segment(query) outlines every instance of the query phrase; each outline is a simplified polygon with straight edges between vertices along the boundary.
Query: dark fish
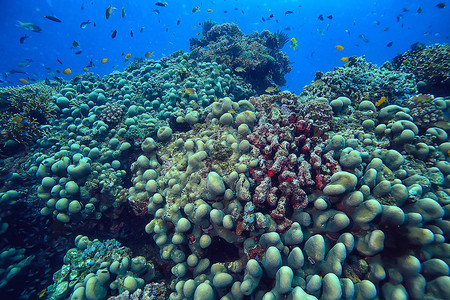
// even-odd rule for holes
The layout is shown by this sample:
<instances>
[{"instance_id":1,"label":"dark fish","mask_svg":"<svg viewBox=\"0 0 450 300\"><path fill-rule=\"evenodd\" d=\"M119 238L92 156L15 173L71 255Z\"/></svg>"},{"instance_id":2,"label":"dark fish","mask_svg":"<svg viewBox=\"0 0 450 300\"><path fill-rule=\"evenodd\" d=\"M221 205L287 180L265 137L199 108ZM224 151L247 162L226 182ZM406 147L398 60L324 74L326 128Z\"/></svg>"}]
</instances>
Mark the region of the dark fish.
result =
<instances>
[{"instance_id":1,"label":"dark fish","mask_svg":"<svg viewBox=\"0 0 450 300\"><path fill-rule=\"evenodd\" d=\"M26 39L30 37L26 35L22 36L21 36L19 40L20 44L23 44L25 40Z\"/></svg>"},{"instance_id":2,"label":"dark fish","mask_svg":"<svg viewBox=\"0 0 450 300\"><path fill-rule=\"evenodd\" d=\"M111 14L112 14L113 10L116 9L116 8L111 5L107 7L105 13L106 19L109 19Z\"/></svg>"},{"instance_id":3,"label":"dark fish","mask_svg":"<svg viewBox=\"0 0 450 300\"><path fill-rule=\"evenodd\" d=\"M111 37L112 38L114 39L116 37L117 33L117 29L116 29L112 32Z\"/></svg>"},{"instance_id":4,"label":"dark fish","mask_svg":"<svg viewBox=\"0 0 450 300\"><path fill-rule=\"evenodd\" d=\"M440 4L439 2L436 6L436 7L441 8L446 8L446 4L442 2Z\"/></svg>"},{"instance_id":5,"label":"dark fish","mask_svg":"<svg viewBox=\"0 0 450 300\"><path fill-rule=\"evenodd\" d=\"M59 59L56 60L61 64L63 64L63 62Z\"/></svg>"},{"instance_id":6,"label":"dark fish","mask_svg":"<svg viewBox=\"0 0 450 300\"><path fill-rule=\"evenodd\" d=\"M385 32L389 30L389 27L386 27L381 30L384 32Z\"/></svg>"},{"instance_id":7,"label":"dark fish","mask_svg":"<svg viewBox=\"0 0 450 300\"><path fill-rule=\"evenodd\" d=\"M403 15L402 14L398 14L400 15L397 15L396 20L397 18L397 22L399 22L403 19Z\"/></svg>"},{"instance_id":8,"label":"dark fish","mask_svg":"<svg viewBox=\"0 0 450 300\"><path fill-rule=\"evenodd\" d=\"M165 2L156 2L155 4L156 6L165 7L168 5L167 2L163 1Z\"/></svg>"},{"instance_id":9,"label":"dark fish","mask_svg":"<svg viewBox=\"0 0 450 300\"><path fill-rule=\"evenodd\" d=\"M322 20L324 20L324 16L322 14L318 16L318 20L324 21Z\"/></svg>"},{"instance_id":10,"label":"dark fish","mask_svg":"<svg viewBox=\"0 0 450 300\"><path fill-rule=\"evenodd\" d=\"M14 69L12 69L6 72L9 74L13 74L17 73L24 74L28 74L27 72Z\"/></svg>"},{"instance_id":11,"label":"dark fish","mask_svg":"<svg viewBox=\"0 0 450 300\"><path fill-rule=\"evenodd\" d=\"M145 27L141 27L140 32L142 33L144 31Z\"/></svg>"},{"instance_id":12,"label":"dark fish","mask_svg":"<svg viewBox=\"0 0 450 300\"><path fill-rule=\"evenodd\" d=\"M289 10L285 12L285 16L289 15L294 13L294 11L290 10Z\"/></svg>"},{"instance_id":13,"label":"dark fish","mask_svg":"<svg viewBox=\"0 0 450 300\"><path fill-rule=\"evenodd\" d=\"M75 47L79 47L79 43L75 40L72 42L72 46Z\"/></svg>"},{"instance_id":14,"label":"dark fish","mask_svg":"<svg viewBox=\"0 0 450 300\"><path fill-rule=\"evenodd\" d=\"M93 60L91 57L90 62L86 67L89 68L94 66Z\"/></svg>"},{"instance_id":15,"label":"dark fish","mask_svg":"<svg viewBox=\"0 0 450 300\"><path fill-rule=\"evenodd\" d=\"M421 7L420 5L418 9L417 10L418 15L419 14L423 12L422 8Z\"/></svg>"},{"instance_id":16,"label":"dark fish","mask_svg":"<svg viewBox=\"0 0 450 300\"><path fill-rule=\"evenodd\" d=\"M88 20L86 21L81 23L80 26L81 29L85 29L87 26L88 25L92 23Z\"/></svg>"},{"instance_id":17,"label":"dark fish","mask_svg":"<svg viewBox=\"0 0 450 300\"><path fill-rule=\"evenodd\" d=\"M78 50L80 51L77 51L73 54L78 55L82 53L82 50Z\"/></svg>"},{"instance_id":18,"label":"dark fish","mask_svg":"<svg viewBox=\"0 0 450 300\"><path fill-rule=\"evenodd\" d=\"M177 20L177 25L180 25L181 21L182 20Z\"/></svg>"},{"instance_id":19,"label":"dark fish","mask_svg":"<svg viewBox=\"0 0 450 300\"><path fill-rule=\"evenodd\" d=\"M390 41L387 45L387 47L391 47L393 44L392 40L391 43Z\"/></svg>"},{"instance_id":20,"label":"dark fish","mask_svg":"<svg viewBox=\"0 0 450 300\"><path fill-rule=\"evenodd\" d=\"M333 20L333 15L330 15L326 17L331 20L332 18Z\"/></svg>"},{"instance_id":21,"label":"dark fish","mask_svg":"<svg viewBox=\"0 0 450 300\"><path fill-rule=\"evenodd\" d=\"M93 26L96 27L96 23L94 21Z\"/></svg>"},{"instance_id":22,"label":"dark fish","mask_svg":"<svg viewBox=\"0 0 450 300\"><path fill-rule=\"evenodd\" d=\"M275 17L274 16L274 14L272 14L268 17L271 18Z\"/></svg>"},{"instance_id":23,"label":"dark fish","mask_svg":"<svg viewBox=\"0 0 450 300\"><path fill-rule=\"evenodd\" d=\"M402 12L407 12L410 11L406 8L402 8Z\"/></svg>"},{"instance_id":24,"label":"dark fish","mask_svg":"<svg viewBox=\"0 0 450 300\"><path fill-rule=\"evenodd\" d=\"M157 9L152 8L152 11L156 13L156 14L160 14L160 11Z\"/></svg>"},{"instance_id":25,"label":"dark fish","mask_svg":"<svg viewBox=\"0 0 450 300\"><path fill-rule=\"evenodd\" d=\"M84 4L81 5L81 10L84 10Z\"/></svg>"},{"instance_id":26,"label":"dark fish","mask_svg":"<svg viewBox=\"0 0 450 300\"><path fill-rule=\"evenodd\" d=\"M168 32L169 28L166 28L165 31Z\"/></svg>"},{"instance_id":27,"label":"dark fish","mask_svg":"<svg viewBox=\"0 0 450 300\"><path fill-rule=\"evenodd\" d=\"M279 20L277 18L276 21L277 25L279 22Z\"/></svg>"},{"instance_id":28,"label":"dark fish","mask_svg":"<svg viewBox=\"0 0 450 300\"><path fill-rule=\"evenodd\" d=\"M52 21L60 23L62 22L61 20L53 16L44 16L44 18L46 18Z\"/></svg>"},{"instance_id":29,"label":"dark fish","mask_svg":"<svg viewBox=\"0 0 450 300\"><path fill-rule=\"evenodd\" d=\"M226 10L224 10L225 15L227 13L229 12Z\"/></svg>"},{"instance_id":30,"label":"dark fish","mask_svg":"<svg viewBox=\"0 0 450 300\"><path fill-rule=\"evenodd\" d=\"M246 14L245 13L242 9L241 12L242 14Z\"/></svg>"},{"instance_id":31,"label":"dark fish","mask_svg":"<svg viewBox=\"0 0 450 300\"><path fill-rule=\"evenodd\" d=\"M122 7L122 18L125 18L126 15L124 7Z\"/></svg>"},{"instance_id":32,"label":"dark fish","mask_svg":"<svg viewBox=\"0 0 450 300\"><path fill-rule=\"evenodd\" d=\"M132 38L134 34L133 33L132 29L130 29L130 35Z\"/></svg>"},{"instance_id":33,"label":"dark fish","mask_svg":"<svg viewBox=\"0 0 450 300\"><path fill-rule=\"evenodd\" d=\"M291 30L291 27L285 27L284 30L289 31Z\"/></svg>"},{"instance_id":34,"label":"dark fish","mask_svg":"<svg viewBox=\"0 0 450 300\"><path fill-rule=\"evenodd\" d=\"M265 22L266 21L264 17L262 17L262 21Z\"/></svg>"},{"instance_id":35,"label":"dark fish","mask_svg":"<svg viewBox=\"0 0 450 300\"><path fill-rule=\"evenodd\" d=\"M56 73L60 74L62 72L60 70L56 70Z\"/></svg>"}]
</instances>

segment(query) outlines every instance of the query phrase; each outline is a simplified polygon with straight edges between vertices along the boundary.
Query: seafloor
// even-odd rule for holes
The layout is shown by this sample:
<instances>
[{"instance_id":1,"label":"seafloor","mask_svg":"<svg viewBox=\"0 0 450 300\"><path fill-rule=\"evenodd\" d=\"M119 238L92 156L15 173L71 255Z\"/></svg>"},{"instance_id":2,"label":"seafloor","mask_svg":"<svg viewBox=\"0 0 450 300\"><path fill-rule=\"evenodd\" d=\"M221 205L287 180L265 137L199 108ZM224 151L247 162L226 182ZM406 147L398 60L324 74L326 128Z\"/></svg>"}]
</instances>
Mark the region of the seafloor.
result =
<instances>
[{"instance_id":1,"label":"seafloor","mask_svg":"<svg viewBox=\"0 0 450 300\"><path fill-rule=\"evenodd\" d=\"M266 31L245 35L233 24L208 24L201 39L192 39L190 53L179 51L159 60L136 59L122 72L114 72L102 78L88 72L67 82L59 78L30 85L0 89L0 189L0 292L4 297L32 299L249 299L450 299L450 246L446 241L450 236L450 150L448 113L450 109L450 45L419 45L379 67L365 61L365 57L350 57L346 65L327 73L317 72L315 79L298 95L277 88L285 84L284 75L291 70L288 57L280 50L288 41L286 35Z\"/></svg>"}]
</instances>

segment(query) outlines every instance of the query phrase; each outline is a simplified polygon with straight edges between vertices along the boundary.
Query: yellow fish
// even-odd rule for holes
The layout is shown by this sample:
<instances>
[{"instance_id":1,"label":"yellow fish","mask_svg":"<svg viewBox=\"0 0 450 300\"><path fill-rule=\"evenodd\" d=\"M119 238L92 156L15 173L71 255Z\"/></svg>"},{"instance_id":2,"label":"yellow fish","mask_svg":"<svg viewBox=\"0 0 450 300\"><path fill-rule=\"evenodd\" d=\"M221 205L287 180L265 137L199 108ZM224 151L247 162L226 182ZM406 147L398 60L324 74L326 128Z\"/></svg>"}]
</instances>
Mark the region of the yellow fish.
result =
<instances>
[{"instance_id":1,"label":"yellow fish","mask_svg":"<svg viewBox=\"0 0 450 300\"><path fill-rule=\"evenodd\" d=\"M241 67L237 67L236 69L235 67L235 71L238 72L246 72L245 69Z\"/></svg>"},{"instance_id":2,"label":"yellow fish","mask_svg":"<svg viewBox=\"0 0 450 300\"><path fill-rule=\"evenodd\" d=\"M47 288L44 289L40 292L38 298L39 296L39 299L43 297L45 294L47 290Z\"/></svg>"},{"instance_id":3,"label":"yellow fish","mask_svg":"<svg viewBox=\"0 0 450 300\"><path fill-rule=\"evenodd\" d=\"M20 78L19 81L24 84L28 84L30 83L26 80L22 78Z\"/></svg>"},{"instance_id":4,"label":"yellow fish","mask_svg":"<svg viewBox=\"0 0 450 300\"><path fill-rule=\"evenodd\" d=\"M108 58L103 58L102 60L101 58L101 63L103 63L103 64L107 62L108 60Z\"/></svg>"},{"instance_id":5,"label":"yellow fish","mask_svg":"<svg viewBox=\"0 0 450 300\"><path fill-rule=\"evenodd\" d=\"M378 107L381 105L387 100L385 96L383 96L374 104Z\"/></svg>"},{"instance_id":6,"label":"yellow fish","mask_svg":"<svg viewBox=\"0 0 450 300\"><path fill-rule=\"evenodd\" d=\"M125 56L126 61L127 60L131 57L131 53L127 53Z\"/></svg>"},{"instance_id":7,"label":"yellow fish","mask_svg":"<svg viewBox=\"0 0 450 300\"><path fill-rule=\"evenodd\" d=\"M207 12L213 12L213 9L209 8L208 7Z\"/></svg>"},{"instance_id":8,"label":"yellow fish","mask_svg":"<svg viewBox=\"0 0 450 300\"><path fill-rule=\"evenodd\" d=\"M341 45L337 45L334 47L338 50L344 50L344 47Z\"/></svg>"},{"instance_id":9,"label":"yellow fish","mask_svg":"<svg viewBox=\"0 0 450 300\"><path fill-rule=\"evenodd\" d=\"M12 121L17 124L22 123L22 122L24 119L22 117L18 116L14 116L13 118L12 116Z\"/></svg>"},{"instance_id":10,"label":"yellow fish","mask_svg":"<svg viewBox=\"0 0 450 300\"><path fill-rule=\"evenodd\" d=\"M350 62L348 62L343 65L344 67L348 67L350 64Z\"/></svg>"},{"instance_id":11,"label":"yellow fish","mask_svg":"<svg viewBox=\"0 0 450 300\"><path fill-rule=\"evenodd\" d=\"M89 70L86 66L85 68L84 66L83 71L89 71Z\"/></svg>"},{"instance_id":12,"label":"yellow fish","mask_svg":"<svg viewBox=\"0 0 450 300\"><path fill-rule=\"evenodd\" d=\"M185 87L183 91L183 92L191 95L195 94L195 90L192 88L187 88Z\"/></svg>"},{"instance_id":13,"label":"yellow fish","mask_svg":"<svg viewBox=\"0 0 450 300\"><path fill-rule=\"evenodd\" d=\"M68 75L72 73L70 72L72 72L70 68L66 68L63 72L63 74Z\"/></svg>"},{"instance_id":14,"label":"yellow fish","mask_svg":"<svg viewBox=\"0 0 450 300\"><path fill-rule=\"evenodd\" d=\"M340 60L343 62L345 62L349 61L349 57L342 57Z\"/></svg>"},{"instance_id":15,"label":"yellow fish","mask_svg":"<svg viewBox=\"0 0 450 300\"><path fill-rule=\"evenodd\" d=\"M266 87L265 92L270 93L272 93L278 90L278 86L271 86L267 88Z\"/></svg>"},{"instance_id":16,"label":"yellow fish","mask_svg":"<svg viewBox=\"0 0 450 300\"><path fill-rule=\"evenodd\" d=\"M298 42L294 36L292 39L291 37L290 43L290 47L292 47L295 51L298 44Z\"/></svg>"}]
</instances>

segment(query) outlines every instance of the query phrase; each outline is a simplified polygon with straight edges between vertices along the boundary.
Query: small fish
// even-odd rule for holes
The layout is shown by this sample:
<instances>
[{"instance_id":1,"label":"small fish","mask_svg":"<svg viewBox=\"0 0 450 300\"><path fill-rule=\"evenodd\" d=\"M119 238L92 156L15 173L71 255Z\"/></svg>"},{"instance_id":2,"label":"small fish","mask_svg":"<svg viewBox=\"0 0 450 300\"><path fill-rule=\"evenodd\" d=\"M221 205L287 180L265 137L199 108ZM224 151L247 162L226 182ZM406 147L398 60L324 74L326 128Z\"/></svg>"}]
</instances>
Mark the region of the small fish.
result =
<instances>
[{"instance_id":1,"label":"small fish","mask_svg":"<svg viewBox=\"0 0 450 300\"><path fill-rule=\"evenodd\" d=\"M381 30L384 32L385 32L389 31L389 27L386 27Z\"/></svg>"},{"instance_id":2,"label":"small fish","mask_svg":"<svg viewBox=\"0 0 450 300\"><path fill-rule=\"evenodd\" d=\"M17 73L22 74L28 74L27 72L14 69L12 69L6 72L8 74L13 74Z\"/></svg>"},{"instance_id":3,"label":"small fish","mask_svg":"<svg viewBox=\"0 0 450 300\"><path fill-rule=\"evenodd\" d=\"M289 10L285 12L285 16L295 13L294 12L293 10Z\"/></svg>"},{"instance_id":4,"label":"small fish","mask_svg":"<svg viewBox=\"0 0 450 300\"><path fill-rule=\"evenodd\" d=\"M417 10L418 15L419 14L423 12L422 8L421 7L420 5Z\"/></svg>"},{"instance_id":5,"label":"small fish","mask_svg":"<svg viewBox=\"0 0 450 300\"><path fill-rule=\"evenodd\" d=\"M76 76L72 79L76 82L81 81L82 77L78 75Z\"/></svg>"},{"instance_id":6,"label":"small fish","mask_svg":"<svg viewBox=\"0 0 450 300\"><path fill-rule=\"evenodd\" d=\"M79 47L79 42L75 40L72 42L72 45L74 48Z\"/></svg>"},{"instance_id":7,"label":"small fish","mask_svg":"<svg viewBox=\"0 0 450 300\"><path fill-rule=\"evenodd\" d=\"M63 62L59 59L56 60L61 64L63 64Z\"/></svg>"},{"instance_id":8,"label":"small fish","mask_svg":"<svg viewBox=\"0 0 450 300\"><path fill-rule=\"evenodd\" d=\"M70 75L72 71L71 70L70 68L66 68L65 70L64 68L63 74L68 75Z\"/></svg>"},{"instance_id":9,"label":"small fish","mask_svg":"<svg viewBox=\"0 0 450 300\"><path fill-rule=\"evenodd\" d=\"M297 45L298 47L298 42L295 37L294 37L290 39L290 47L294 48L292 49L295 50L296 50Z\"/></svg>"},{"instance_id":10,"label":"small fish","mask_svg":"<svg viewBox=\"0 0 450 300\"><path fill-rule=\"evenodd\" d=\"M79 50L77 51L73 54L78 55L82 53L82 50Z\"/></svg>"},{"instance_id":11,"label":"small fish","mask_svg":"<svg viewBox=\"0 0 450 300\"><path fill-rule=\"evenodd\" d=\"M370 42L369 41L365 36L366 35L361 34L357 36L359 37L357 38L359 38L365 42L366 43Z\"/></svg>"},{"instance_id":12,"label":"small fish","mask_svg":"<svg viewBox=\"0 0 450 300\"><path fill-rule=\"evenodd\" d=\"M168 26L165 30L167 33L169 30Z\"/></svg>"},{"instance_id":13,"label":"small fish","mask_svg":"<svg viewBox=\"0 0 450 300\"><path fill-rule=\"evenodd\" d=\"M20 45L21 44L23 44L25 40L26 39L30 37L26 35L22 36L19 38Z\"/></svg>"},{"instance_id":14,"label":"small fish","mask_svg":"<svg viewBox=\"0 0 450 300\"><path fill-rule=\"evenodd\" d=\"M343 62L345 62L349 61L349 57L342 57L340 60Z\"/></svg>"},{"instance_id":15,"label":"small fish","mask_svg":"<svg viewBox=\"0 0 450 300\"><path fill-rule=\"evenodd\" d=\"M30 83L26 80L22 78L20 78L19 81L20 82L24 84L28 84Z\"/></svg>"},{"instance_id":16,"label":"small fish","mask_svg":"<svg viewBox=\"0 0 450 300\"><path fill-rule=\"evenodd\" d=\"M436 6L436 7L441 8L446 8L446 4L442 2L440 4L439 2Z\"/></svg>"},{"instance_id":17,"label":"small fish","mask_svg":"<svg viewBox=\"0 0 450 300\"><path fill-rule=\"evenodd\" d=\"M131 57L131 53L127 53L125 56L125 60L127 60Z\"/></svg>"},{"instance_id":18,"label":"small fish","mask_svg":"<svg viewBox=\"0 0 450 300\"><path fill-rule=\"evenodd\" d=\"M85 68L84 66L83 71L87 71L86 72L90 70L86 67Z\"/></svg>"},{"instance_id":19,"label":"small fish","mask_svg":"<svg viewBox=\"0 0 450 300\"><path fill-rule=\"evenodd\" d=\"M333 15L328 15L327 18L331 20L332 18L333 20Z\"/></svg>"},{"instance_id":20,"label":"small fish","mask_svg":"<svg viewBox=\"0 0 450 300\"><path fill-rule=\"evenodd\" d=\"M376 20L375 22L374 20L374 24L379 25L382 23L378 20Z\"/></svg>"},{"instance_id":21,"label":"small fish","mask_svg":"<svg viewBox=\"0 0 450 300\"><path fill-rule=\"evenodd\" d=\"M213 9L209 8L205 11L209 12L213 12Z\"/></svg>"},{"instance_id":22,"label":"small fish","mask_svg":"<svg viewBox=\"0 0 450 300\"><path fill-rule=\"evenodd\" d=\"M53 16L44 16L44 18L46 18L52 21L60 23L62 22L61 20Z\"/></svg>"},{"instance_id":23,"label":"small fish","mask_svg":"<svg viewBox=\"0 0 450 300\"><path fill-rule=\"evenodd\" d=\"M344 64L343 67L348 67L350 64L350 62L348 62Z\"/></svg>"},{"instance_id":24,"label":"small fish","mask_svg":"<svg viewBox=\"0 0 450 300\"><path fill-rule=\"evenodd\" d=\"M154 56L154 51L150 52L147 52L144 54L145 58L149 58Z\"/></svg>"},{"instance_id":25,"label":"small fish","mask_svg":"<svg viewBox=\"0 0 450 300\"><path fill-rule=\"evenodd\" d=\"M84 4L81 5L81 10L84 10Z\"/></svg>"},{"instance_id":26,"label":"small fish","mask_svg":"<svg viewBox=\"0 0 450 300\"><path fill-rule=\"evenodd\" d=\"M31 59L26 59L17 63L17 66L23 68L28 67L32 61Z\"/></svg>"},{"instance_id":27,"label":"small fish","mask_svg":"<svg viewBox=\"0 0 450 300\"><path fill-rule=\"evenodd\" d=\"M130 37L133 37L134 35L132 29L130 29Z\"/></svg>"},{"instance_id":28,"label":"small fish","mask_svg":"<svg viewBox=\"0 0 450 300\"><path fill-rule=\"evenodd\" d=\"M344 47L341 45L337 45L334 47L338 50L344 50Z\"/></svg>"},{"instance_id":29,"label":"small fish","mask_svg":"<svg viewBox=\"0 0 450 300\"><path fill-rule=\"evenodd\" d=\"M272 93L278 90L279 89L278 86L270 86L266 88L265 91L265 92L270 93Z\"/></svg>"},{"instance_id":30,"label":"small fish","mask_svg":"<svg viewBox=\"0 0 450 300\"><path fill-rule=\"evenodd\" d=\"M402 12L407 12L410 11L406 8L402 8Z\"/></svg>"},{"instance_id":31,"label":"small fish","mask_svg":"<svg viewBox=\"0 0 450 300\"><path fill-rule=\"evenodd\" d=\"M165 1L163 2L156 2L155 5L157 6L164 7L165 7L169 4Z\"/></svg>"},{"instance_id":32,"label":"small fish","mask_svg":"<svg viewBox=\"0 0 450 300\"><path fill-rule=\"evenodd\" d=\"M177 26L180 25L181 21L182 20L177 20Z\"/></svg>"},{"instance_id":33,"label":"small fish","mask_svg":"<svg viewBox=\"0 0 450 300\"><path fill-rule=\"evenodd\" d=\"M41 291L40 292L38 296L39 299L43 297L45 294L47 290L47 288L45 288Z\"/></svg>"},{"instance_id":34,"label":"small fish","mask_svg":"<svg viewBox=\"0 0 450 300\"><path fill-rule=\"evenodd\" d=\"M324 17L321 13L318 17L318 20L323 21L324 19Z\"/></svg>"},{"instance_id":35,"label":"small fish","mask_svg":"<svg viewBox=\"0 0 450 300\"><path fill-rule=\"evenodd\" d=\"M268 17L271 18L275 17L274 16L274 14L272 14Z\"/></svg>"},{"instance_id":36,"label":"small fish","mask_svg":"<svg viewBox=\"0 0 450 300\"><path fill-rule=\"evenodd\" d=\"M241 12L244 16L245 13L241 8Z\"/></svg>"},{"instance_id":37,"label":"small fish","mask_svg":"<svg viewBox=\"0 0 450 300\"><path fill-rule=\"evenodd\" d=\"M112 32L111 37L112 38L114 39L116 37L117 33L117 29L116 29Z\"/></svg>"},{"instance_id":38,"label":"small fish","mask_svg":"<svg viewBox=\"0 0 450 300\"><path fill-rule=\"evenodd\" d=\"M200 8L201 7L197 6L193 8L192 11L194 13L198 12L200 9Z\"/></svg>"},{"instance_id":39,"label":"small fish","mask_svg":"<svg viewBox=\"0 0 450 300\"><path fill-rule=\"evenodd\" d=\"M265 22L266 21L264 17L262 17L262 21Z\"/></svg>"},{"instance_id":40,"label":"small fish","mask_svg":"<svg viewBox=\"0 0 450 300\"><path fill-rule=\"evenodd\" d=\"M42 30L39 26L33 23L23 22L17 21L20 23L16 26L20 27L25 28L23 29L29 30L33 32L41 32Z\"/></svg>"},{"instance_id":41,"label":"small fish","mask_svg":"<svg viewBox=\"0 0 450 300\"><path fill-rule=\"evenodd\" d=\"M317 31L322 37L324 34L324 32L320 29L318 27Z\"/></svg>"},{"instance_id":42,"label":"small fish","mask_svg":"<svg viewBox=\"0 0 450 300\"><path fill-rule=\"evenodd\" d=\"M383 96L374 104L378 107L384 103L387 99L385 96Z\"/></svg>"},{"instance_id":43,"label":"small fish","mask_svg":"<svg viewBox=\"0 0 450 300\"><path fill-rule=\"evenodd\" d=\"M235 71L240 73L241 72L246 72L244 68L240 67L236 67L235 70Z\"/></svg>"},{"instance_id":44,"label":"small fish","mask_svg":"<svg viewBox=\"0 0 450 300\"><path fill-rule=\"evenodd\" d=\"M155 14L159 15L160 13L161 12L157 9L152 8L152 10Z\"/></svg>"},{"instance_id":45,"label":"small fish","mask_svg":"<svg viewBox=\"0 0 450 300\"><path fill-rule=\"evenodd\" d=\"M101 60L102 65L103 64L107 62L108 60L108 58L104 58L102 59Z\"/></svg>"},{"instance_id":46,"label":"small fish","mask_svg":"<svg viewBox=\"0 0 450 300\"><path fill-rule=\"evenodd\" d=\"M387 45L387 47L391 47L393 44L392 40L391 43L390 41Z\"/></svg>"},{"instance_id":47,"label":"small fish","mask_svg":"<svg viewBox=\"0 0 450 300\"><path fill-rule=\"evenodd\" d=\"M187 94L192 95L196 94L195 90L193 89L195 88L187 88L185 87L183 91L183 92Z\"/></svg>"},{"instance_id":48,"label":"small fish","mask_svg":"<svg viewBox=\"0 0 450 300\"><path fill-rule=\"evenodd\" d=\"M113 11L113 10L117 9L111 5L107 7L105 13L106 19L109 19Z\"/></svg>"},{"instance_id":49,"label":"small fish","mask_svg":"<svg viewBox=\"0 0 450 300\"><path fill-rule=\"evenodd\" d=\"M87 26L88 25L92 23L88 20L86 21L85 21L80 24L80 28L83 29L85 29Z\"/></svg>"},{"instance_id":50,"label":"small fish","mask_svg":"<svg viewBox=\"0 0 450 300\"><path fill-rule=\"evenodd\" d=\"M200 35L200 31L195 34L198 36Z\"/></svg>"},{"instance_id":51,"label":"small fish","mask_svg":"<svg viewBox=\"0 0 450 300\"><path fill-rule=\"evenodd\" d=\"M125 18L126 15L124 7L122 7L122 18Z\"/></svg>"},{"instance_id":52,"label":"small fish","mask_svg":"<svg viewBox=\"0 0 450 300\"><path fill-rule=\"evenodd\" d=\"M396 18L397 22L399 22L403 19L403 15L401 14L397 15Z\"/></svg>"}]
</instances>

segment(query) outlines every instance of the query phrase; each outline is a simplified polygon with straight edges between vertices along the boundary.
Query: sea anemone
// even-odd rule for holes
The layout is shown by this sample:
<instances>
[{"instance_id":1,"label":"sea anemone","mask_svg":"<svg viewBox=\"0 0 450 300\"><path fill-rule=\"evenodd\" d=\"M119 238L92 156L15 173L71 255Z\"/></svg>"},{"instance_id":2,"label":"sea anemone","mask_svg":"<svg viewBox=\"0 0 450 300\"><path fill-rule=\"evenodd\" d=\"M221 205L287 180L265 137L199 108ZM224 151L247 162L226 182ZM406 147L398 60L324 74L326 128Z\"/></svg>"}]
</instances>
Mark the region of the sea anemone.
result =
<instances>
[{"instance_id":1,"label":"sea anemone","mask_svg":"<svg viewBox=\"0 0 450 300\"><path fill-rule=\"evenodd\" d=\"M285 44L289 41L289 37L288 36L285 32L278 30L272 35L274 35L277 41L277 45L278 49L279 49L283 48Z\"/></svg>"}]
</instances>

